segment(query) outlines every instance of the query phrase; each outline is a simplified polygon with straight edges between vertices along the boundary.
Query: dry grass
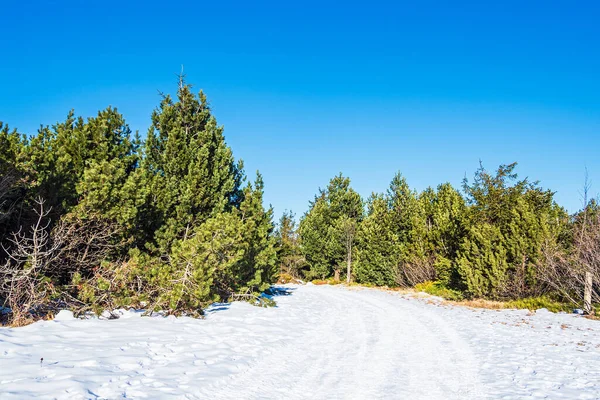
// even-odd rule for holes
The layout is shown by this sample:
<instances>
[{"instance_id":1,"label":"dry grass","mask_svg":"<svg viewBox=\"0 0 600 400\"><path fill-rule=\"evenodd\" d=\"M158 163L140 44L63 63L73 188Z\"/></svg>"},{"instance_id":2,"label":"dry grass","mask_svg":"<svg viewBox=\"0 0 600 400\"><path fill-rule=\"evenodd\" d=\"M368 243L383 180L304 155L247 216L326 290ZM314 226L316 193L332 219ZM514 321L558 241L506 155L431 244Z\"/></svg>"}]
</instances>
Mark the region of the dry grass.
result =
<instances>
[{"instance_id":1,"label":"dry grass","mask_svg":"<svg viewBox=\"0 0 600 400\"><path fill-rule=\"evenodd\" d=\"M53 313L49 313L42 316L35 317L29 314L23 314L11 315L5 314L0 322L0 326L8 326L14 328L23 327L31 324L41 320L51 320L55 317Z\"/></svg>"},{"instance_id":2,"label":"dry grass","mask_svg":"<svg viewBox=\"0 0 600 400\"><path fill-rule=\"evenodd\" d=\"M401 287L397 287L387 288L387 287L383 289L387 291L394 292L404 294L413 294L417 295L419 293L412 288Z\"/></svg>"},{"instance_id":3,"label":"dry grass","mask_svg":"<svg viewBox=\"0 0 600 400\"><path fill-rule=\"evenodd\" d=\"M472 299L474 300L450 301L445 301L444 304L457 305L472 308L479 308L495 310L505 309L509 308L506 302L486 300L484 299Z\"/></svg>"},{"instance_id":4,"label":"dry grass","mask_svg":"<svg viewBox=\"0 0 600 400\"><path fill-rule=\"evenodd\" d=\"M351 289L358 290L372 289L396 293L406 295L424 300L431 304L451 306L459 306L474 309L502 310L509 309L530 309L528 316L534 315L537 308L552 308L541 303L540 306L532 309L525 304L518 301L497 301L482 299L452 300L433 301L430 298L434 295L413 289L415 288L397 287L379 287L371 285L365 285L354 283L354 282L349 285L341 282L336 282L332 279L325 280L313 280L312 283L316 285L336 285L341 284ZM586 318L600 320L600 315L587 315ZM549 310L553 312L557 311Z\"/></svg>"},{"instance_id":5,"label":"dry grass","mask_svg":"<svg viewBox=\"0 0 600 400\"><path fill-rule=\"evenodd\" d=\"M296 284L300 284L303 282L291 275L286 273L283 273L278 276L277 283L280 284L284 284L291 283Z\"/></svg>"},{"instance_id":6,"label":"dry grass","mask_svg":"<svg viewBox=\"0 0 600 400\"><path fill-rule=\"evenodd\" d=\"M14 317L10 320L9 326L14 328L26 326L34 322L36 320L30 317L24 316L19 315Z\"/></svg>"}]
</instances>

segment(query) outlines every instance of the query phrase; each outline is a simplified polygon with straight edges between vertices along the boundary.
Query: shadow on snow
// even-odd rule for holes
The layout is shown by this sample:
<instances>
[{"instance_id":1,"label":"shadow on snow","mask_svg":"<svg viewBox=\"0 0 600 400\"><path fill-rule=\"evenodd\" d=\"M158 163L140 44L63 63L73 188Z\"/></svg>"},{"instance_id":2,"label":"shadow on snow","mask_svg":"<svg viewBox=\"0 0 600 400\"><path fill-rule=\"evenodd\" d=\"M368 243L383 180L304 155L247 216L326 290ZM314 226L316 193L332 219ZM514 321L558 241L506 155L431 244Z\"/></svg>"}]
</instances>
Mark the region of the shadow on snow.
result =
<instances>
[{"instance_id":1,"label":"shadow on snow","mask_svg":"<svg viewBox=\"0 0 600 400\"><path fill-rule=\"evenodd\" d=\"M259 295L259 297L263 297L272 300L276 300L277 297L282 296L288 296L292 295L296 288L287 287L285 286L273 285L264 292ZM212 304L204 310L204 315L207 316L218 312L225 311L229 309L232 303L230 302L217 302Z\"/></svg>"}]
</instances>

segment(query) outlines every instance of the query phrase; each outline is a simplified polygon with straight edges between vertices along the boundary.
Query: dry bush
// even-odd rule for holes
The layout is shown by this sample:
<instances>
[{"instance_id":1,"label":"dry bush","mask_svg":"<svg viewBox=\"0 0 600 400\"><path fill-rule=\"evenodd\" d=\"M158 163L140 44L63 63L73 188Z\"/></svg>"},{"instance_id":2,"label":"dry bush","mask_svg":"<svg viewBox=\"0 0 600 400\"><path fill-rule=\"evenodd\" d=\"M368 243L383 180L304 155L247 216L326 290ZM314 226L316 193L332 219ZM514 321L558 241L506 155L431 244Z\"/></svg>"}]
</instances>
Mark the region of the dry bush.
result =
<instances>
[{"instance_id":1,"label":"dry bush","mask_svg":"<svg viewBox=\"0 0 600 400\"><path fill-rule=\"evenodd\" d=\"M52 240L49 233L49 227L50 221L45 220L51 210L44 207L44 202L41 198L36 200L37 206L35 210L37 219L28 231L19 230L8 239L9 246L1 245L7 256L6 262L0 266L0 297L3 301L4 305L10 309L10 320L13 325L24 325L37 316L43 315L45 305L47 305L52 286L45 278L45 274L56 259L58 249L62 243Z\"/></svg>"},{"instance_id":2,"label":"dry bush","mask_svg":"<svg viewBox=\"0 0 600 400\"><path fill-rule=\"evenodd\" d=\"M288 274L296 279L300 279L302 270L307 264L305 257L303 255L295 254L294 254L283 257L281 260L280 269L280 275Z\"/></svg>"},{"instance_id":3,"label":"dry bush","mask_svg":"<svg viewBox=\"0 0 600 400\"><path fill-rule=\"evenodd\" d=\"M291 274L287 273L280 273L278 277L277 282L279 284L287 284L289 283L298 284L302 283L302 281L296 278Z\"/></svg>"},{"instance_id":4,"label":"dry bush","mask_svg":"<svg viewBox=\"0 0 600 400\"><path fill-rule=\"evenodd\" d=\"M21 326L43 317L47 314L69 306L82 306L79 301L66 292L58 293L52 282L64 284L69 283L73 275L77 273L87 276L94 276L93 269L97 267L117 249L123 244L119 230L116 224L100 218L89 218L84 220L75 216L68 216L60 220L53 230L50 229L51 221L48 217L52 209L45 207L45 201L39 197L35 202L36 206L34 211L37 218L29 229L21 229L12 235L2 246L6 260L0 267L0 300L10 311L7 319L12 325Z\"/></svg>"},{"instance_id":5,"label":"dry bush","mask_svg":"<svg viewBox=\"0 0 600 400\"><path fill-rule=\"evenodd\" d=\"M586 284L591 292L591 302L600 303L600 291L598 290L600 282L600 211L586 208L576 219L574 228L573 247L567 250L561 247L553 237L545 243L542 250L544 262L539 271L539 278L551 288L555 290L575 305L581 305ZM586 274L592 281L591 287L586 280Z\"/></svg>"},{"instance_id":6,"label":"dry bush","mask_svg":"<svg viewBox=\"0 0 600 400\"><path fill-rule=\"evenodd\" d=\"M111 258L128 243L122 237L122 230L119 225L108 219L93 215L83 219L73 214L69 214L61 219L52 232L53 241L61 244L57 249L56 262L50 267L49 274L64 283L69 283L74 273L78 273L84 276L91 276L94 269L100 266L103 261Z\"/></svg>"},{"instance_id":7,"label":"dry bush","mask_svg":"<svg viewBox=\"0 0 600 400\"><path fill-rule=\"evenodd\" d=\"M595 214L584 216L585 219L575 237L575 245L578 264L583 268L584 272L583 277L581 274L577 274L578 282L582 287L585 286L585 272L591 274L592 282L596 284L592 286L592 302L596 303L600 302L600 292L597 285L600 284L600 213L598 210Z\"/></svg>"},{"instance_id":8,"label":"dry bush","mask_svg":"<svg viewBox=\"0 0 600 400\"><path fill-rule=\"evenodd\" d=\"M414 257L409 260L402 263L395 269L395 282L401 287L413 287L417 284L429 281L434 281L436 278L436 271L434 267L434 260L430 257Z\"/></svg>"},{"instance_id":9,"label":"dry bush","mask_svg":"<svg viewBox=\"0 0 600 400\"><path fill-rule=\"evenodd\" d=\"M572 304L577 305L581 303L582 290L583 286L581 279L585 274L581 266L576 262L576 258L570 253L557 244L555 240L547 240L542 247L543 262L538 273L540 280L554 290L560 293L565 299L569 300Z\"/></svg>"},{"instance_id":10,"label":"dry bush","mask_svg":"<svg viewBox=\"0 0 600 400\"><path fill-rule=\"evenodd\" d=\"M450 302L454 305L459 305L472 308L480 308L496 310L503 309L507 308L507 302L494 301L482 299L475 299L471 300L464 300L456 302Z\"/></svg>"}]
</instances>

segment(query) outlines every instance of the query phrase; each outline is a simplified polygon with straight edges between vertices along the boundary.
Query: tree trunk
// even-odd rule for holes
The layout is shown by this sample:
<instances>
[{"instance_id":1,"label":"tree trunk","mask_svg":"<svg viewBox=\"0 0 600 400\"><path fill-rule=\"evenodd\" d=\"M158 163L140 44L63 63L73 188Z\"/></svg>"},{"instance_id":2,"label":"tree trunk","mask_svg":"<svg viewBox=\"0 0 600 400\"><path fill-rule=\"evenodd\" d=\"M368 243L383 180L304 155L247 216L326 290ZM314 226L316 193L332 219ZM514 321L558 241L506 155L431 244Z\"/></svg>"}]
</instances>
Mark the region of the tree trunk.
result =
<instances>
[{"instance_id":1,"label":"tree trunk","mask_svg":"<svg viewBox=\"0 0 600 400\"><path fill-rule=\"evenodd\" d=\"M337 282L339 282L340 278L340 270L338 269L337 268L334 272L334 280Z\"/></svg>"},{"instance_id":2,"label":"tree trunk","mask_svg":"<svg viewBox=\"0 0 600 400\"><path fill-rule=\"evenodd\" d=\"M350 245L348 249L347 260L347 283L349 284L351 280L351 274L352 250L352 246Z\"/></svg>"},{"instance_id":3,"label":"tree trunk","mask_svg":"<svg viewBox=\"0 0 600 400\"><path fill-rule=\"evenodd\" d=\"M593 280L592 273L587 270L585 274L584 297L584 312L589 315L593 314L592 303L592 296Z\"/></svg>"}]
</instances>

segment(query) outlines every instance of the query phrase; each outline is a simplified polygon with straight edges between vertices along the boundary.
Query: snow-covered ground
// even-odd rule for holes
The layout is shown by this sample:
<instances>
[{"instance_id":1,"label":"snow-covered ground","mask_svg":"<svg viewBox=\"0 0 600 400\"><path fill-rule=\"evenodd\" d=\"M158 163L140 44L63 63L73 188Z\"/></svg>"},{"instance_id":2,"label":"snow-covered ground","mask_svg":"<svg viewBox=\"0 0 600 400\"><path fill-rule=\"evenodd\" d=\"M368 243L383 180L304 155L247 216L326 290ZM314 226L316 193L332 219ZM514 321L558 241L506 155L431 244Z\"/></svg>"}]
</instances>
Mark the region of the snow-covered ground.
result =
<instances>
[{"instance_id":1,"label":"snow-covered ground","mask_svg":"<svg viewBox=\"0 0 600 400\"><path fill-rule=\"evenodd\" d=\"M537 398L562 399L600 399L600 323L572 315L557 315L546 312L475 310L447 305L410 295L367 289L307 285L287 287L290 295L277 297L278 308L260 308L241 303L214 307L204 321L185 318L140 317L139 313L127 312L118 320L76 320L61 312L57 320L41 322L19 329L0 328L0 399L44 398L75 399L87 398L252 399L514 399Z\"/></svg>"}]
</instances>

